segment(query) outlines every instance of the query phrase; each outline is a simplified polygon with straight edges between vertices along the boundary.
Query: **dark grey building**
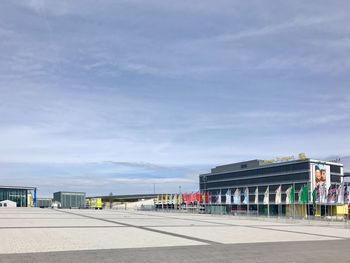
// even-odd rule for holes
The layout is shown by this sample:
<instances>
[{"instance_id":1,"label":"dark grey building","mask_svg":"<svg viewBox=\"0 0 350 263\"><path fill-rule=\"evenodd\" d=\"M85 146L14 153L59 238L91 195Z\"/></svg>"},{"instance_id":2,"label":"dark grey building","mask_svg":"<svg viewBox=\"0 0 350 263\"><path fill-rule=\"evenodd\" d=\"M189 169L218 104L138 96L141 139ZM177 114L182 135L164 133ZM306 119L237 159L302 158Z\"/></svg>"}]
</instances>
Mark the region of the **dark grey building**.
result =
<instances>
[{"instance_id":1,"label":"dark grey building","mask_svg":"<svg viewBox=\"0 0 350 263\"><path fill-rule=\"evenodd\" d=\"M241 193L240 201L244 199L244 193L248 192L248 202L245 202L250 208L259 210L259 205L266 204L266 192L268 192L269 199L268 203L273 205L275 204L276 192L281 196L277 204L282 205L286 204L287 189L294 187L295 191L295 202L298 202L298 194L303 187L307 185L309 199L308 203L312 204L312 193L315 188L321 184L325 185L328 188L333 185L339 185L343 182L344 176L343 165L339 163L308 159L289 160L285 161L281 160L274 161L254 160L219 166L212 169L210 173L199 175L200 193L209 193L211 196L211 203L229 204L234 206L234 193ZM231 200L225 200L230 195ZM217 201L220 195L220 202Z\"/></svg>"},{"instance_id":2,"label":"dark grey building","mask_svg":"<svg viewBox=\"0 0 350 263\"><path fill-rule=\"evenodd\" d=\"M64 208L85 208L85 198L86 194L83 192L65 192L61 191L53 194L53 201L55 202L59 202L61 206L59 207Z\"/></svg>"},{"instance_id":3,"label":"dark grey building","mask_svg":"<svg viewBox=\"0 0 350 263\"><path fill-rule=\"evenodd\" d=\"M47 208L51 207L52 203L52 198L37 198L37 207L43 208Z\"/></svg>"}]
</instances>

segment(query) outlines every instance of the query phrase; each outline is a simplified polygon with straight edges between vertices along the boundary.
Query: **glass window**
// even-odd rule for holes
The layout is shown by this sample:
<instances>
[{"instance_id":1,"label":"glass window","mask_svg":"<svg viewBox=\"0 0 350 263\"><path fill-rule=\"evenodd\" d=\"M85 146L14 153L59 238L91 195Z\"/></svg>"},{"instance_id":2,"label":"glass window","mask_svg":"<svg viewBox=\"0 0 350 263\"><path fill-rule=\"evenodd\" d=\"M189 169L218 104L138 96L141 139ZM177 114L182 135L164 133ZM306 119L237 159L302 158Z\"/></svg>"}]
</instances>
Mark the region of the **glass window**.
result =
<instances>
[{"instance_id":1,"label":"glass window","mask_svg":"<svg viewBox=\"0 0 350 263\"><path fill-rule=\"evenodd\" d=\"M331 175L331 183L341 183L341 176L335 175Z\"/></svg>"},{"instance_id":2,"label":"glass window","mask_svg":"<svg viewBox=\"0 0 350 263\"><path fill-rule=\"evenodd\" d=\"M19 207L26 207L27 205L27 197L28 191L24 189L16 189L0 188L0 201L8 200L16 202L18 208Z\"/></svg>"},{"instance_id":3,"label":"glass window","mask_svg":"<svg viewBox=\"0 0 350 263\"><path fill-rule=\"evenodd\" d=\"M330 167L331 173L339 173L339 175L341 171L341 167L340 166L332 165Z\"/></svg>"},{"instance_id":4,"label":"glass window","mask_svg":"<svg viewBox=\"0 0 350 263\"><path fill-rule=\"evenodd\" d=\"M263 175L272 174L285 173L295 171L305 170L309 170L309 162L302 162L304 163L299 163L283 165L273 167L259 168L251 170L241 171L232 172L220 174L208 175L206 177L208 182L212 181L228 179L240 177L252 176Z\"/></svg>"},{"instance_id":5,"label":"glass window","mask_svg":"<svg viewBox=\"0 0 350 263\"><path fill-rule=\"evenodd\" d=\"M309 173L307 172L303 172L301 173L291 174L275 176L270 176L255 178L233 180L221 182L209 182L205 185L207 189L214 188L222 187L223 188L248 185L269 184L279 184L284 182L303 181L308 181L309 179Z\"/></svg>"}]
</instances>

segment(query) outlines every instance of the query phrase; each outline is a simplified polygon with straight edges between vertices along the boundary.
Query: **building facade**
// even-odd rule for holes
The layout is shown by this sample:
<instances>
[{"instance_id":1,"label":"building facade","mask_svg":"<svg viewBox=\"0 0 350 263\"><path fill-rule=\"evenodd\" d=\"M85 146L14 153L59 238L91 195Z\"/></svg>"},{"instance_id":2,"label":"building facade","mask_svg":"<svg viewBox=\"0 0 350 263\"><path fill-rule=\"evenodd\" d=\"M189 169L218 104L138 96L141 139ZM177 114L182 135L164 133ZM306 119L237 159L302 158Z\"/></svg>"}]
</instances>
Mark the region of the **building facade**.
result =
<instances>
[{"instance_id":1,"label":"building facade","mask_svg":"<svg viewBox=\"0 0 350 263\"><path fill-rule=\"evenodd\" d=\"M85 208L85 198L86 194L83 192L64 192L60 191L53 194L53 201L55 202L59 202L61 208Z\"/></svg>"},{"instance_id":2,"label":"building facade","mask_svg":"<svg viewBox=\"0 0 350 263\"><path fill-rule=\"evenodd\" d=\"M16 202L17 207L31 207L36 206L36 188L34 187L12 186L0 186L0 201L8 200Z\"/></svg>"},{"instance_id":3,"label":"building facade","mask_svg":"<svg viewBox=\"0 0 350 263\"><path fill-rule=\"evenodd\" d=\"M288 213L286 205L292 203L301 203L301 194L303 190L308 192L304 195L303 204L308 205L308 209L315 210L312 206L320 201L319 193L320 189L332 189L333 186L337 187L343 183L344 175L343 165L339 163L304 158L302 159L276 162L260 160L254 160L219 166L212 169L210 173L199 175L200 193L210 193L210 204L225 204L230 205L232 209L240 209L253 210L264 213L268 212L277 213ZM313 192L316 188L317 193ZM312 213L308 211L305 213Z\"/></svg>"},{"instance_id":4,"label":"building facade","mask_svg":"<svg viewBox=\"0 0 350 263\"><path fill-rule=\"evenodd\" d=\"M37 198L37 207L44 208L48 208L52 206L52 198Z\"/></svg>"}]
</instances>

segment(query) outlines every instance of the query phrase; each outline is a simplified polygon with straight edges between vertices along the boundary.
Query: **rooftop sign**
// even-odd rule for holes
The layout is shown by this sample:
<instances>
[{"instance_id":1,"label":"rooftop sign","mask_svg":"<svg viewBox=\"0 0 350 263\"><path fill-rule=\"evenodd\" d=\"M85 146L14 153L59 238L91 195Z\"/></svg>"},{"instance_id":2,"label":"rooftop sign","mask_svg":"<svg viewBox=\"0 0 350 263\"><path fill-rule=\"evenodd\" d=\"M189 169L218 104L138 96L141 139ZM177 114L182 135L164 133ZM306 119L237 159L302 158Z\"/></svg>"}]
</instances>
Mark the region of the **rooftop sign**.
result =
<instances>
[{"instance_id":1,"label":"rooftop sign","mask_svg":"<svg viewBox=\"0 0 350 263\"><path fill-rule=\"evenodd\" d=\"M303 160L307 159L305 153L299 153L297 158L294 156L290 156L278 157L274 159L268 160L262 160L262 165L266 165L269 164L285 162L295 160Z\"/></svg>"}]
</instances>

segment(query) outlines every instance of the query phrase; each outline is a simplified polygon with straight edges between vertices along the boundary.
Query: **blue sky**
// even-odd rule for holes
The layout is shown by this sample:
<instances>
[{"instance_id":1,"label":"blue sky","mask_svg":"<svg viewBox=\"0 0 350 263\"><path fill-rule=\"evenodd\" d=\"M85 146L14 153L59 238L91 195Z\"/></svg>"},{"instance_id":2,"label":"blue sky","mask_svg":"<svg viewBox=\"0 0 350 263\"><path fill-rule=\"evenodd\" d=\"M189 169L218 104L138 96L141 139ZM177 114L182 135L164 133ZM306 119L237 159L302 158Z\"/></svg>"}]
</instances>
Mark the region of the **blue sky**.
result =
<instances>
[{"instance_id":1,"label":"blue sky","mask_svg":"<svg viewBox=\"0 0 350 263\"><path fill-rule=\"evenodd\" d=\"M57 190L83 190L90 194L152 192L154 182L158 191L177 191L180 184L187 191L197 190L198 173L207 171L215 165L256 158L266 159L303 152L314 158L327 158L331 156L350 157L350 29L349 2L345 1L169 1L158 0L98 1L21 1L5 0L0 5L0 176L3 184L22 184L38 186L43 196Z\"/></svg>"}]
</instances>

